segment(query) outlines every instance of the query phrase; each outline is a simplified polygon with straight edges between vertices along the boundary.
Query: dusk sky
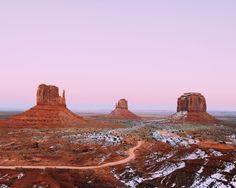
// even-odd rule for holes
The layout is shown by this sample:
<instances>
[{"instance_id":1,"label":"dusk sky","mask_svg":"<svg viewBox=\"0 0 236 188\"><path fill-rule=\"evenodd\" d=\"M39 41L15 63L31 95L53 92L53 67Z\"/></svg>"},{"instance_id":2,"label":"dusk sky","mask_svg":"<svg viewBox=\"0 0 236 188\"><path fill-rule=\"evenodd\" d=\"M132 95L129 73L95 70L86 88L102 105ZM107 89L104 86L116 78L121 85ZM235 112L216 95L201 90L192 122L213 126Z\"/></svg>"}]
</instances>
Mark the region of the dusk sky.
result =
<instances>
[{"instance_id":1,"label":"dusk sky","mask_svg":"<svg viewBox=\"0 0 236 188\"><path fill-rule=\"evenodd\" d=\"M236 110L236 0L198 0L192 1L184 0L180 1L160 0L61 0L20 1L0 1L0 84L1 88L0 95L0 109L27 109L35 104L37 86L42 83L59 86L60 90L65 89L68 107L74 110L94 110L112 109L119 98L126 98L129 102L130 108L134 110L175 110L177 98L185 92L200 92L206 97L209 110Z\"/></svg>"}]
</instances>

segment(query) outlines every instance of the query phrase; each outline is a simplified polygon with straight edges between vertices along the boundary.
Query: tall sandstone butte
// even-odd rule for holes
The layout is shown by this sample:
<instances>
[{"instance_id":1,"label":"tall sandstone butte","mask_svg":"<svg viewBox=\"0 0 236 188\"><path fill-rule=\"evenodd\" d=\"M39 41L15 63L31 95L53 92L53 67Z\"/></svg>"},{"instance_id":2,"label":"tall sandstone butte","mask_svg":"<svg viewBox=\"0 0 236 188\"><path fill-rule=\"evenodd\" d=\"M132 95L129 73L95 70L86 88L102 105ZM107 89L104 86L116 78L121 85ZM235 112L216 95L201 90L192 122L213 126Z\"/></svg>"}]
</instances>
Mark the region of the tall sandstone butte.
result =
<instances>
[{"instance_id":1,"label":"tall sandstone butte","mask_svg":"<svg viewBox=\"0 0 236 188\"><path fill-rule=\"evenodd\" d=\"M29 126L62 126L81 125L85 123L85 120L81 117L70 111L66 106L65 91L63 91L63 95L61 96L59 95L59 91L58 87L51 85L40 84L37 90L36 101L36 106L35 106L28 110L24 112L9 119L8 123L10 123L10 125Z\"/></svg>"},{"instance_id":2,"label":"tall sandstone butte","mask_svg":"<svg viewBox=\"0 0 236 188\"><path fill-rule=\"evenodd\" d=\"M59 94L59 90L58 87L52 85L48 85L42 84L40 85L39 86L37 92L37 105L55 105L62 106L66 107L65 96L65 90L63 90L63 94L62 98Z\"/></svg>"},{"instance_id":3,"label":"tall sandstone butte","mask_svg":"<svg viewBox=\"0 0 236 188\"><path fill-rule=\"evenodd\" d=\"M128 110L128 101L125 99L120 99L116 105L115 110L112 111L108 116L108 117L113 119L132 120L141 120L141 117L140 117Z\"/></svg>"},{"instance_id":4,"label":"tall sandstone butte","mask_svg":"<svg viewBox=\"0 0 236 188\"><path fill-rule=\"evenodd\" d=\"M215 122L219 121L217 119L206 112L207 110L207 106L205 98L202 94L194 92L189 92L191 93L186 93L179 97L177 101L177 113L172 116L173 118L177 120L181 120L193 122Z\"/></svg>"}]
</instances>

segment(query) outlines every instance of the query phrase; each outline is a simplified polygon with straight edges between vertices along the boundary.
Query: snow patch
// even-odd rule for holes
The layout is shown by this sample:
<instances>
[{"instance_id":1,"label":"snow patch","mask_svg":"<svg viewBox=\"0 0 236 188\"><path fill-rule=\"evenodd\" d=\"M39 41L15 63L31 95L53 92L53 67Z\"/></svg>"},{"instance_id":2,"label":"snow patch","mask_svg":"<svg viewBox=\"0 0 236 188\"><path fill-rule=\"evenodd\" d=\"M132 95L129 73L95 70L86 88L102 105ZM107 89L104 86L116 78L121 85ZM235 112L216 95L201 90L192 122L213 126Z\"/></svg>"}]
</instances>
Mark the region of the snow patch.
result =
<instances>
[{"instance_id":1,"label":"snow patch","mask_svg":"<svg viewBox=\"0 0 236 188\"><path fill-rule=\"evenodd\" d=\"M156 131L152 133L152 138L156 139L155 140L170 144L172 146L185 146L185 147L189 145L190 144L197 143L192 139L188 139L182 138L177 135L169 133L165 133L158 131Z\"/></svg>"},{"instance_id":2,"label":"snow patch","mask_svg":"<svg viewBox=\"0 0 236 188\"><path fill-rule=\"evenodd\" d=\"M124 169L126 170L119 175L115 174L113 170L112 173L113 173L115 178L119 180L128 187L133 188L134 188L139 184L143 182L144 180L143 178L139 176L135 176L135 172L137 172L130 167L128 166ZM128 179L121 178L124 176L128 176L127 175L132 177Z\"/></svg>"},{"instance_id":3,"label":"snow patch","mask_svg":"<svg viewBox=\"0 0 236 188\"><path fill-rule=\"evenodd\" d=\"M204 167L203 166L196 172L199 174L201 174L203 171Z\"/></svg>"},{"instance_id":4,"label":"snow patch","mask_svg":"<svg viewBox=\"0 0 236 188\"><path fill-rule=\"evenodd\" d=\"M118 135L116 135L111 132L95 132L91 133L85 133L71 134L62 136L62 137L71 143L85 143L90 142L95 143L106 146L117 145L121 143L123 139Z\"/></svg>"},{"instance_id":5,"label":"snow patch","mask_svg":"<svg viewBox=\"0 0 236 188\"><path fill-rule=\"evenodd\" d=\"M219 151L213 150L215 149L212 149L208 150L212 153L209 155L216 156L222 156L223 154Z\"/></svg>"},{"instance_id":6,"label":"snow patch","mask_svg":"<svg viewBox=\"0 0 236 188\"><path fill-rule=\"evenodd\" d=\"M208 156L205 151L202 150L198 148L199 149L197 149L193 152L191 154L187 155L183 158L180 160L188 160L203 159L208 157Z\"/></svg>"},{"instance_id":7,"label":"snow patch","mask_svg":"<svg viewBox=\"0 0 236 188\"><path fill-rule=\"evenodd\" d=\"M0 187L1 188L11 188L9 186L5 184L1 184Z\"/></svg>"},{"instance_id":8,"label":"snow patch","mask_svg":"<svg viewBox=\"0 0 236 188\"><path fill-rule=\"evenodd\" d=\"M184 168L185 166L185 162L179 162L175 164L176 163L169 163L168 161L168 163L161 166L158 171L155 172L151 174L151 178L148 178L148 180L151 180L157 178L166 176L172 173L178 169Z\"/></svg>"},{"instance_id":9,"label":"snow patch","mask_svg":"<svg viewBox=\"0 0 236 188\"><path fill-rule=\"evenodd\" d=\"M235 166L234 164L229 162L226 162L224 163L225 167L224 172L230 173L231 171L232 170L236 167Z\"/></svg>"},{"instance_id":10,"label":"snow patch","mask_svg":"<svg viewBox=\"0 0 236 188\"><path fill-rule=\"evenodd\" d=\"M172 116L173 119L185 119L187 116L188 112L186 111L181 111L179 112L178 112L173 115Z\"/></svg>"},{"instance_id":11,"label":"snow patch","mask_svg":"<svg viewBox=\"0 0 236 188\"><path fill-rule=\"evenodd\" d=\"M18 174L17 177L18 180L23 178L23 177L26 175L22 172Z\"/></svg>"}]
</instances>

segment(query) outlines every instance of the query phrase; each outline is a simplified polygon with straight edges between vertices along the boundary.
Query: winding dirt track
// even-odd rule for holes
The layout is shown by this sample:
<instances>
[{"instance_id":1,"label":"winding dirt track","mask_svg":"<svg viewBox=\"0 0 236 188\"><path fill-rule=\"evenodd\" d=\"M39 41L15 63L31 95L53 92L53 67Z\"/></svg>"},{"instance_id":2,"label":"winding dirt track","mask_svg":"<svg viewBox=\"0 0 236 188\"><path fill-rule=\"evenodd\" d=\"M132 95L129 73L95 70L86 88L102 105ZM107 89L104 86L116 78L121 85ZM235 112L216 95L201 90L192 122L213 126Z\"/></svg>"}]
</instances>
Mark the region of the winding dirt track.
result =
<instances>
[{"instance_id":1,"label":"winding dirt track","mask_svg":"<svg viewBox=\"0 0 236 188\"><path fill-rule=\"evenodd\" d=\"M27 169L62 169L79 170L95 169L107 167L114 166L127 163L128 162L134 159L135 159L135 150L137 150L143 143L143 141L139 141L135 147L131 148L127 151L126 152L128 155L128 157L124 159L118 161L106 163L101 165L91 166L85 166L81 167L73 166L0 166L0 169L13 169L13 170L18 168Z\"/></svg>"}]
</instances>

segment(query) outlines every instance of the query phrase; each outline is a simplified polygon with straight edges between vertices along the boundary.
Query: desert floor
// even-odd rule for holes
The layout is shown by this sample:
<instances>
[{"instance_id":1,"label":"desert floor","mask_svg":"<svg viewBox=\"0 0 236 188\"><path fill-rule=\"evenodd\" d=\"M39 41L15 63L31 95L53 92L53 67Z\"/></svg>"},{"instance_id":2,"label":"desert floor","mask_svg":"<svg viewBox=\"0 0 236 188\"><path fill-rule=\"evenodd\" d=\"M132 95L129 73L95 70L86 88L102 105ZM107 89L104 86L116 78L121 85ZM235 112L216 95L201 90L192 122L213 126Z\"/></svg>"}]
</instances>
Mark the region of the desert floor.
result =
<instances>
[{"instance_id":1,"label":"desert floor","mask_svg":"<svg viewBox=\"0 0 236 188\"><path fill-rule=\"evenodd\" d=\"M90 127L86 128L72 127L39 127L35 128L31 127L0 127L0 188L17 187L25 188L74 187L79 187L83 188L90 187L161 187L236 187L236 117L223 115L217 116L223 121L217 124L199 124L169 121L167 114L160 115L156 114L141 114L143 120L139 121L111 120L107 119L103 114L85 114L86 119L106 123L107 127L102 128ZM0 117L5 118L11 116L12 112L1 112ZM109 123L113 125L110 129ZM117 124L117 129L114 125Z\"/></svg>"}]
</instances>

